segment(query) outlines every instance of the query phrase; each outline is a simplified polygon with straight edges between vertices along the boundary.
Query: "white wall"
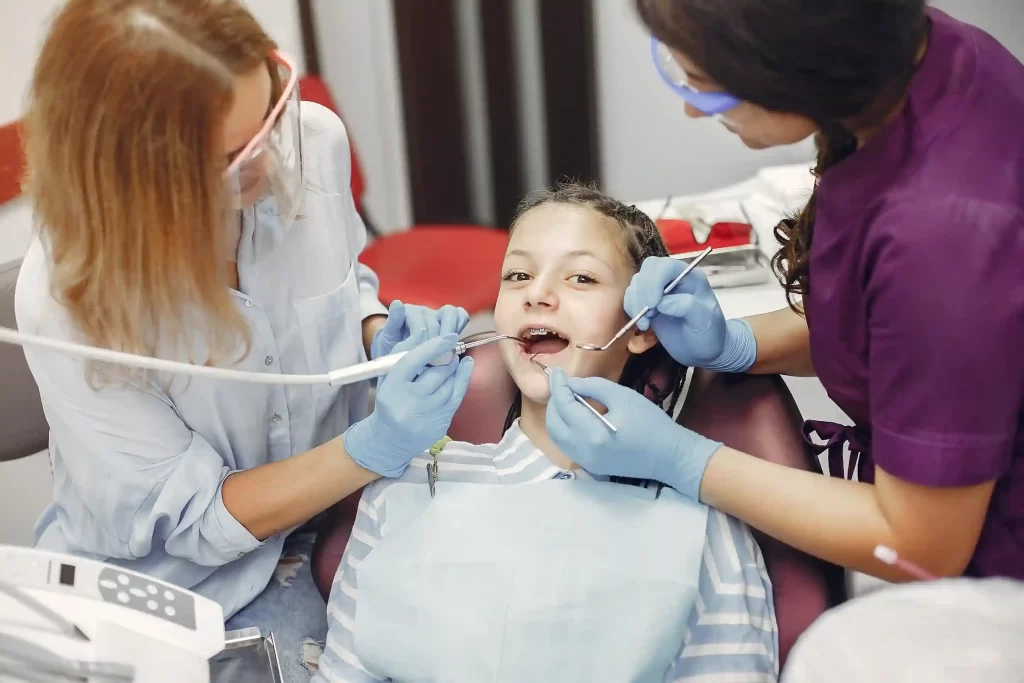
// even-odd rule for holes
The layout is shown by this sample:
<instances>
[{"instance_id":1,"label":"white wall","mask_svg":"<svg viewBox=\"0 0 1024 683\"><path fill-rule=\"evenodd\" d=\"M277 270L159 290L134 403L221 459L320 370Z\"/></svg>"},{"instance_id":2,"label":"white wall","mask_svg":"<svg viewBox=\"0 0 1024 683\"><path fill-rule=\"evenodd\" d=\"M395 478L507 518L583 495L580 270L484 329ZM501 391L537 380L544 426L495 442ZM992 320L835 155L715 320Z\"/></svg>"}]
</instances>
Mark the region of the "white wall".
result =
<instances>
[{"instance_id":1,"label":"white wall","mask_svg":"<svg viewBox=\"0 0 1024 683\"><path fill-rule=\"evenodd\" d=\"M720 125L709 120L691 121L684 114L682 100L664 85L650 61L649 37L636 15L631 0L594 0L600 156L605 191L622 199L637 200L677 194L703 192L740 182L750 177L762 166L792 163L812 159L812 145L756 152L747 149Z\"/></svg>"},{"instance_id":2,"label":"white wall","mask_svg":"<svg viewBox=\"0 0 1024 683\"><path fill-rule=\"evenodd\" d=\"M264 29L277 42L280 49L296 60L300 73L305 69L305 63L301 27L298 11L298 3L294 0L243 0Z\"/></svg>"},{"instance_id":3,"label":"white wall","mask_svg":"<svg viewBox=\"0 0 1024 683\"><path fill-rule=\"evenodd\" d=\"M367 181L366 210L381 232L391 232L407 228L412 222L411 193L407 161L397 47L392 3L379 0L316 0L313 5L320 50L321 70L335 97L359 156Z\"/></svg>"},{"instance_id":4,"label":"white wall","mask_svg":"<svg viewBox=\"0 0 1024 683\"><path fill-rule=\"evenodd\" d=\"M1010 50L1019 60L1024 60L1024 0L930 0L929 4L941 9L961 20L978 26L992 35Z\"/></svg>"},{"instance_id":5,"label":"white wall","mask_svg":"<svg viewBox=\"0 0 1024 683\"><path fill-rule=\"evenodd\" d=\"M62 4L61 0L35 0L31 2L0 2L0 63L4 68L0 70L0 125L19 118L23 109L25 95L38 49L50 16ZM27 247L31 232L31 215L26 200L20 199L0 208L0 264L20 258Z\"/></svg>"},{"instance_id":6,"label":"white wall","mask_svg":"<svg viewBox=\"0 0 1024 683\"><path fill-rule=\"evenodd\" d=\"M719 125L708 120L694 121L685 118L682 101L664 85L650 62L648 37L634 12L631 0L594 0L601 158L606 189L616 196L633 199L703 191L744 180L760 167L812 159L812 146L807 143L788 148L757 152L746 149L738 140ZM1024 59L1024 0L934 0L932 4L959 18L984 28L1010 48L1018 57Z\"/></svg>"}]
</instances>

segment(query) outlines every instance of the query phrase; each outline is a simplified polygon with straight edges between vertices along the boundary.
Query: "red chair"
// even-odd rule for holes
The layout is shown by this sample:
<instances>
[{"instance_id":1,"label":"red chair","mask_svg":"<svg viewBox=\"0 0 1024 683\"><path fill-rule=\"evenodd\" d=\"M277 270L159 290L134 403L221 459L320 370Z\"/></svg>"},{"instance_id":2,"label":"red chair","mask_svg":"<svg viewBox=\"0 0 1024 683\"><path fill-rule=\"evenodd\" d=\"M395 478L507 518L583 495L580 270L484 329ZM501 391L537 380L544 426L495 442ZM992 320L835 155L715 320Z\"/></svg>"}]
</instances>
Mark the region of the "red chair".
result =
<instances>
[{"instance_id":1,"label":"red chair","mask_svg":"<svg viewBox=\"0 0 1024 683\"><path fill-rule=\"evenodd\" d=\"M779 377L727 375L698 371L693 378L690 392L680 416L680 422L728 445L768 460L801 469L813 470L813 463L801 437L801 416L784 382ZM798 636L825 611L845 599L844 570L805 555L773 539L757 535L773 585L779 632L781 666ZM471 350L476 363L469 390L448 432L453 439L474 443L491 443L500 440L505 417L517 389L506 371L498 347L491 345ZM353 525L359 496L358 492L330 510L312 553L312 569L315 583L326 600Z\"/></svg>"},{"instance_id":2,"label":"red chair","mask_svg":"<svg viewBox=\"0 0 1024 683\"><path fill-rule=\"evenodd\" d=\"M26 164L22 141L23 133L21 121L15 121L0 127L0 206L19 197L22 193L22 181Z\"/></svg>"},{"instance_id":3,"label":"red chair","mask_svg":"<svg viewBox=\"0 0 1024 683\"><path fill-rule=\"evenodd\" d=\"M352 178L351 185L356 207L370 231L376 238L361 254L360 261L374 270L380 280L380 299L386 306L395 300L437 308L447 304L460 306L472 314L490 310L497 296L500 283L498 276L508 240L507 231L477 226L414 226L408 231L380 236L368 219L363 201L365 192L365 178L358 159L355 144L351 143ZM315 76L304 76L299 83L302 100L316 102L339 114L339 110L325 83Z\"/></svg>"}]
</instances>

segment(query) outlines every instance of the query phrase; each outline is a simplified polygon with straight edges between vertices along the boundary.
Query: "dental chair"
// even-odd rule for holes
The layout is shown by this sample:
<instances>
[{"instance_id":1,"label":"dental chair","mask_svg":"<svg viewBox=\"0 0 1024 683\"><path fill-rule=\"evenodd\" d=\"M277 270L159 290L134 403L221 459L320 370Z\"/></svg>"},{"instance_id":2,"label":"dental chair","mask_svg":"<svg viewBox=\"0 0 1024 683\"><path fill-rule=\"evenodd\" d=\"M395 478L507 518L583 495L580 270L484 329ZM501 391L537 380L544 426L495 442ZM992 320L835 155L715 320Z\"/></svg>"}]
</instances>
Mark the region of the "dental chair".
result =
<instances>
[{"instance_id":1,"label":"dental chair","mask_svg":"<svg viewBox=\"0 0 1024 683\"><path fill-rule=\"evenodd\" d=\"M770 461L805 470L816 470L801 437L801 416L782 378L772 376L721 375L704 371L696 371L679 422L727 445ZM845 600L845 577L842 569L810 557L755 531L773 585L775 606L779 629L780 667L798 637L826 610ZM490 443L500 440L507 411L517 389L506 370L497 345L472 348L475 366L468 393L452 422L449 434L452 439L472 443ZM315 583L322 596L327 599L354 522L360 493L356 492L326 513L313 553L312 568Z\"/></svg>"},{"instance_id":2,"label":"dental chair","mask_svg":"<svg viewBox=\"0 0 1024 683\"><path fill-rule=\"evenodd\" d=\"M47 449L49 430L42 408L37 386L29 370L23 349L19 346L0 343L0 395L0 462L14 460L33 455ZM0 327L16 328L14 303L15 295L15 286L20 268L20 261L0 266Z\"/></svg>"},{"instance_id":3,"label":"dental chair","mask_svg":"<svg viewBox=\"0 0 1024 683\"><path fill-rule=\"evenodd\" d=\"M49 430L42 407L37 386L29 370L23 350L18 346L0 343L0 545L29 546L33 541L32 530L39 516L52 499L52 479L46 456L48 446ZM0 263L0 327L15 328L15 285L21 265L19 261Z\"/></svg>"}]
</instances>

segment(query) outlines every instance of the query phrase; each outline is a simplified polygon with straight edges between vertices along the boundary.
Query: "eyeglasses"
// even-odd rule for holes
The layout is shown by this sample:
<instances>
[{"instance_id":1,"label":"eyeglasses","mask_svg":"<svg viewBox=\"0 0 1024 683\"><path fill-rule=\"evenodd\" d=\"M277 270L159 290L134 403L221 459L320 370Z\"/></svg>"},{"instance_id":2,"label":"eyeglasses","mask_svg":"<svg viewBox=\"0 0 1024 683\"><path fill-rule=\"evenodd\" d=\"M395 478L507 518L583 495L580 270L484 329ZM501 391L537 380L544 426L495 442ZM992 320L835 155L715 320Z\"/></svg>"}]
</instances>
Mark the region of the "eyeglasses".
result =
<instances>
[{"instance_id":1,"label":"eyeglasses","mask_svg":"<svg viewBox=\"0 0 1024 683\"><path fill-rule=\"evenodd\" d=\"M725 92L700 92L689 86L685 71L672 54L668 47L652 36L651 43L651 53L654 64L662 79L681 97L689 104L703 113L712 116L720 115L738 106L743 101Z\"/></svg>"},{"instance_id":2,"label":"eyeglasses","mask_svg":"<svg viewBox=\"0 0 1024 683\"><path fill-rule=\"evenodd\" d=\"M260 258L279 246L298 216L304 194L301 104L298 85L298 73L293 60L274 50L270 55L270 68L275 70L275 82L281 84L281 94L270 109L260 130L230 162L225 177L231 201L226 219L228 243L234 246L235 258L245 260Z\"/></svg>"},{"instance_id":3,"label":"eyeglasses","mask_svg":"<svg viewBox=\"0 0 1024 683\"><path fill-rule=\"evenodd\" d=\"M276 128L284 128L278 125L286 112L286 108L294 108L297 114L296 102L298 98L297 86L298 74L293 61L288 57L274 50L270 56L278 67L283 85L282 94L269 113L262 128L232 160L226 174L229 180L237 187L239 183L238 179L245 176L250 168L258 165L258 158L277 142ZM286 135L292 131L285 131Z\"/></svg>"}]
</instances>

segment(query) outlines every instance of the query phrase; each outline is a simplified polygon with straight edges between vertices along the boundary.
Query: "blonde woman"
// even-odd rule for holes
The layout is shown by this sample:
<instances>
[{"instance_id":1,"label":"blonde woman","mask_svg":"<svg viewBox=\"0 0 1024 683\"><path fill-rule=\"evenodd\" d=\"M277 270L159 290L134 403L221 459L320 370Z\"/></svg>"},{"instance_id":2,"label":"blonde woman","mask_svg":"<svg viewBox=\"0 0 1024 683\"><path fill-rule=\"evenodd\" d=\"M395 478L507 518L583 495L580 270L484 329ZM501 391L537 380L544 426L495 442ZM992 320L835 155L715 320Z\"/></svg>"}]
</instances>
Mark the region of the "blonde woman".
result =
<instances>
[{"instance_id":1,"label":"blonde woman","mask_svg":"<svg viewBox=\"0 0 1024 683\"><path fill-rule=\"evenodd\" d=\"M238 0L70 0L55 17L33 76L27 114L28 184L39 232L22 266L15 301L21 331L147 355L268 373L322 373L402 348L420 346L379 385L375 412L368 416L368 386L341 387L257 385L121 371L40 349L25 350L51 429L54 500L36 527L39 546L122 564L204 594L222 604L229 627L260 626L275 632L287 681L309 678L301 660L302 645L322 640L326 631L325 606L311 584L307 534L291 533L341 499L379 476L399 476L413 456L442 437L468 383L471 362L424 369L467 323L466 312L448 307L438 312L394 303L389 313L378 301L378 279L356 260L367 239L349 190L349 148L344 126L328 109L299 102L295 69Z\"/></svg>"}]
</instances>

